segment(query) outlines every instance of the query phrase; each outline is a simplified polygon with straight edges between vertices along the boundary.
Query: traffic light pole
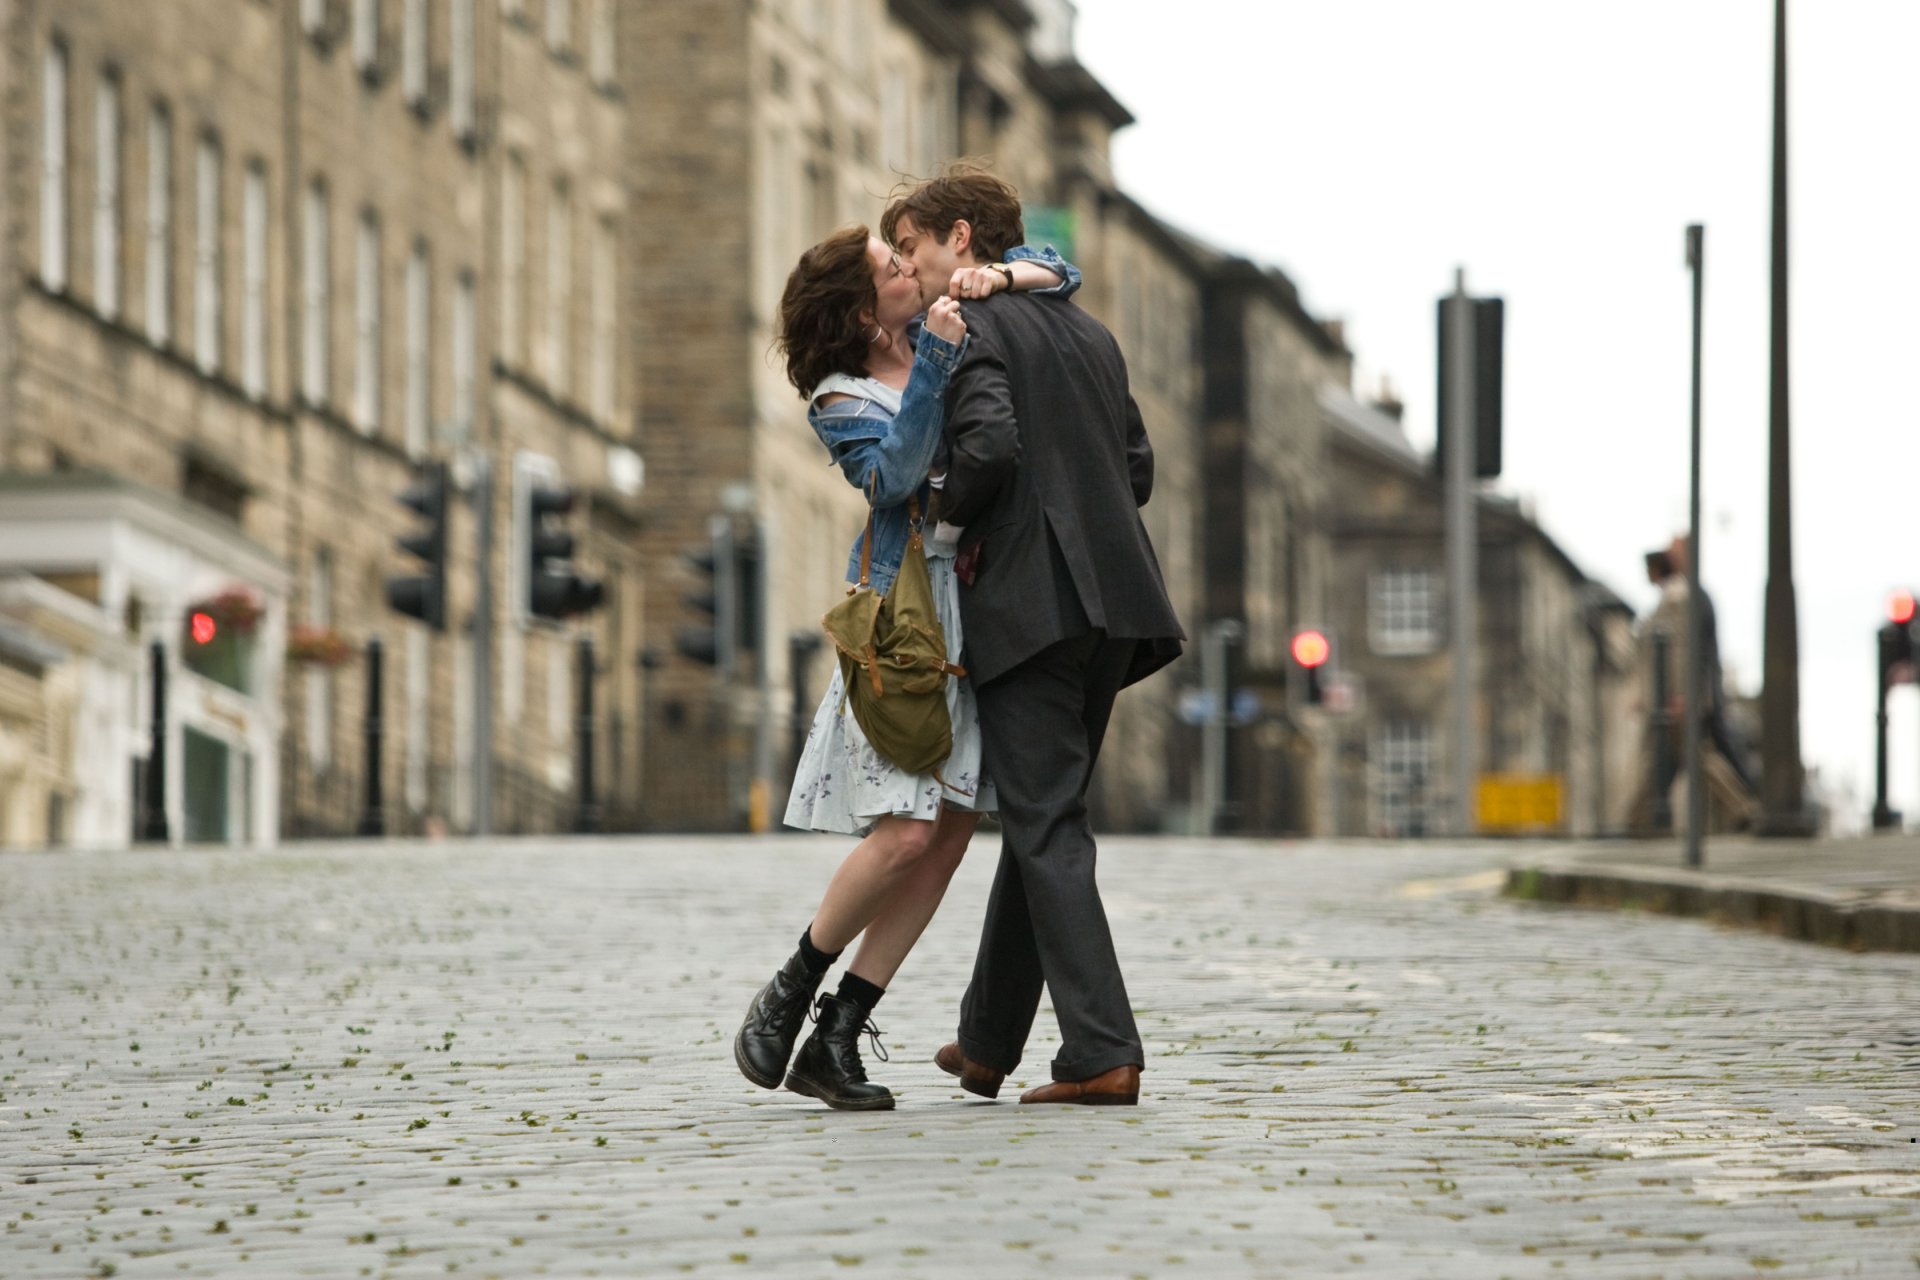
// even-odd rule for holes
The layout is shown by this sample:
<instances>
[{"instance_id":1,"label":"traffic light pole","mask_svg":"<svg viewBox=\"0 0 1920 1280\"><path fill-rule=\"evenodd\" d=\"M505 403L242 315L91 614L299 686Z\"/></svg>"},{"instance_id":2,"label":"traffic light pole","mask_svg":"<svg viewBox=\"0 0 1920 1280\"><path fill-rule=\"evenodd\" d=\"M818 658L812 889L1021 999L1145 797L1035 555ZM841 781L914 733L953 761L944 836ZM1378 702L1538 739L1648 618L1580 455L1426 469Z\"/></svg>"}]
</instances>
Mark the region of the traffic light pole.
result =
<instances>
[{"instance_id":1,"label":"traffic light pole","mask_svg":"<svg viewBox=\"0 0 1920 1280\"><path fill-rule=\"evenodd\" d=\"M382 642L376 637L368 641L366 654L367 690L364 726L364 806L356 834L377 837L385 835L385 825L382 790L382 673L383 657Z\"/></svg>"},{"instance_id":2,"label":"traffic light pole","mask_svg":"<svg viewBox=\"0 0 1920 1280\"><path fill-rule=\"evenodd\" d=\"M1688 599L1685 690L1684 765L1688 775L1686 865L1695 869L1702 867L1705 802L1701 732L1709 701L1719 692L1706 689L1704 638L1704 599L1701 587L1701 375L1704 226L1696 223L1687 228L1687 262L1692 271L1692 344L1690 517L1688 551Z\"/></svg>"},{"instance_id":3,"label":"traffic light pole","mask_svg":"<svg viewBox=\"0 0 1920 1280\"><path fill-rule=\"evenodd\" d=\"M1901 816L1890 808L1888 792L1888 741L1889 729L1888 702L1889 688L1886 640L1876 636L1877 698L1875 722L1876 730L1875 798L1871 821L1873 831L1895 829Z\"/></svg>"},{"instance_id":4,"label":"traffic light pole","mask_svg":"<svg viewBox=\"0 0 1920 1280\"><path fill-rule=\"evenodd\" d=\"M491 570L494 527L494 505L491 460L483 450L473 451L473 500L476 519L477 553L476 597L473 624L474 701L473 804L473 833L482 837L492 834L493 657L495 603Z\"/></svg>"},{"instance_id":5,"label":"traffic light pole","mask_svg":"<svg viewBox=\"0 0 1920 1280\"><path fill-rule=\"evenodd\" d=\"M1472 303L1465 290L1463 269L1458 269L1454 294L1447 300L1446 313L1450 337L1444 344L1447 364L1450 428L1445 434L1446 521L1451 622L1453 718L1451 752L1453 768L1452 833L1458 836L1470 835L1474 827L1474 789L1477 767L1474 726L1475 656L1477 633L1477 527L1474 499L1476 462L1474 329Z\"/></svg>"},{"instance_id":6,"label":"traffic light pole","mask_svg":"<svg viewBox=\"0 0 1920 1280\"><path fill-rule=\"evenodd\" d=\"M573 826L574 833L596 833L601 828L601 815L595 792L594 765L594 696L595 676L593 642L590 636L582 634L576 640L578 690L576 709L576 734L579 786L577 805Z\"/></svg>"}]
</instances>

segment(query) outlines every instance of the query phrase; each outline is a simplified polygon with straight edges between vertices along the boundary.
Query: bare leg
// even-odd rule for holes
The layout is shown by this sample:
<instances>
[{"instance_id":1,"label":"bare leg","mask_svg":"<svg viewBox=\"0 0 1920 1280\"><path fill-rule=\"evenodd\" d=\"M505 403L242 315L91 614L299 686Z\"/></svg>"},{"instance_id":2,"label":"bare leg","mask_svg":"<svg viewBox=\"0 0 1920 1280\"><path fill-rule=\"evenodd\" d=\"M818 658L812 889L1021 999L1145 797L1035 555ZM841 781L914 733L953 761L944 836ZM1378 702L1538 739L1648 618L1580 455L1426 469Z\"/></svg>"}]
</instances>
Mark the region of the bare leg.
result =
<instances>
[{"instance_id":1,"label":"bare leg","mask_svg":"<svg viewBox=\"0 0 1920 1280\"><path fill-rule=\"evenodd\" d=\"M943 805L931 844L866 929L849 971L881 988L887 987L935 913L980 821L980 814Z\"/></svg>"},{"instance_id":2,"label":"bare leg","mask_svg":"<svg viewBox=\"0 0 1920 1280\"><path fill-rule=\"evenodd\" d=\"M890 816L879 819L872 830L846 857L834 874L810 926L813 944L824 952L838 953L877 918L903 883L909 879L935 841L936 821Z\"/></svg>"}]
</instances>

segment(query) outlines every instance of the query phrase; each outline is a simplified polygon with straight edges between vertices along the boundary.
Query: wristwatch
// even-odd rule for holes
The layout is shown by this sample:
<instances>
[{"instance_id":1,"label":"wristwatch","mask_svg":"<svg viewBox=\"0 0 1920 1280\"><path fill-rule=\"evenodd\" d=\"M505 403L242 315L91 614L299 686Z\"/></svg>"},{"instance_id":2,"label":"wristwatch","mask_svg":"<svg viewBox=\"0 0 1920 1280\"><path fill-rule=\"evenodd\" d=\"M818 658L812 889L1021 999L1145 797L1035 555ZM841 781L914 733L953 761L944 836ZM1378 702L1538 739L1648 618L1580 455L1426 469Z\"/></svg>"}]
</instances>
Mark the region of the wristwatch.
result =
<instances>
[{"instance_id":1,"label":"wristwatch","mask_svg":"<svg viewBox=\"0 0 1920 1280\"><path fill-rule=\"evenodd\" d=\"M1013 291L1015 283L1013 273L1010 266L1004 263L992 263L986 265L985 269L1001 276L1005 281L1007 291Z\"/></svg>"}]
</instances>

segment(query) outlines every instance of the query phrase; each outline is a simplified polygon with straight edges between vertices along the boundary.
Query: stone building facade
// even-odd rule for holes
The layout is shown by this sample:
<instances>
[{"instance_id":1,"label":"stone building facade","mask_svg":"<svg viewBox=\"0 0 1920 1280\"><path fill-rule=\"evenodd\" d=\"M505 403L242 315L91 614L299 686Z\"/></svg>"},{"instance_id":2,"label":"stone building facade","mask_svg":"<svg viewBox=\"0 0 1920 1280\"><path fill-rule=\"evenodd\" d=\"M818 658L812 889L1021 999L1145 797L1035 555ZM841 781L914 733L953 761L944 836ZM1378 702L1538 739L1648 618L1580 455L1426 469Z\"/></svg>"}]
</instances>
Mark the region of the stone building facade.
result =
<instances>
[{"instance_id":1,"label":"stone building facade","mask_svg":"<svg viewBox=\"0 0 1920 1280\"><path fill-rule=\"evenodd\" d=\"M513 533L509 477L522 450L551 458L586 497L574 521L583 560L608 581L609 606L580 622L606 654L632 650L641 610L631 531L638 510L629 218L627 45L640 37L614 0L171 0L165 7L108 0L8 0L4 30L9 84L0 312L7 373L0 385L0 469L16 475L109 473L185 501L271 560L288 584L284 601L264 598L272 644L302 625L338 635L354 648L385 640L386 824L398 832L476 828L473 764L477 564L476 474L492 474L492 578L503 581ZM368 792L360 743L368 671L364 660L281 672L278 652L250 659L252 694L273 705L278 750L244 766L278 778L281 832L311 834L351 831ZM504 598L492 617L496 829L552 829L570 817L572 634L522 625ZM393 543L413 519L393 498L426 459L455 459L462 486L451 517L448 630L434 634L384 607L383 580L407 569ZM128 639L163 644L175 682L197 688L198 674L181 666L183 599L137 599ZM601 777L629 795L638 783L637 716L601 738ZM607 704L637 707L638 672L609 662ZM272 840L259 823L226 839Z\"/></svg>"}]
</instances>

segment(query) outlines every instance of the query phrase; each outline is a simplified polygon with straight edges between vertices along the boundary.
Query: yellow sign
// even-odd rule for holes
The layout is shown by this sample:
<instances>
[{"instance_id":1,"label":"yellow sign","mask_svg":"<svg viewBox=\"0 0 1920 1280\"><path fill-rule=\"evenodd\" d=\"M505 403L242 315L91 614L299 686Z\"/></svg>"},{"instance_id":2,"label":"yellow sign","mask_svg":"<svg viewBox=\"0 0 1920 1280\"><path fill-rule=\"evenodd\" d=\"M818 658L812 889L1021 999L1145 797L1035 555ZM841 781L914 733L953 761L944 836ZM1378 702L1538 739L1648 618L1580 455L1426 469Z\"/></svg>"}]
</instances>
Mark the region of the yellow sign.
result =
<instances>
[{"instance_id":1,"label":"yellow sign","mask_svg":"<svg viewBox=\"0 0 1920 1280\"><path fill-rule=\"evenodd\" d=\"M1564 784L1561 776L1554 774L1487 774L1478 778L1476 804L1477 825L1482 831L1493 832L1535 831L1558 828L1564 823Z\"/></svg>"}]
</instances>

